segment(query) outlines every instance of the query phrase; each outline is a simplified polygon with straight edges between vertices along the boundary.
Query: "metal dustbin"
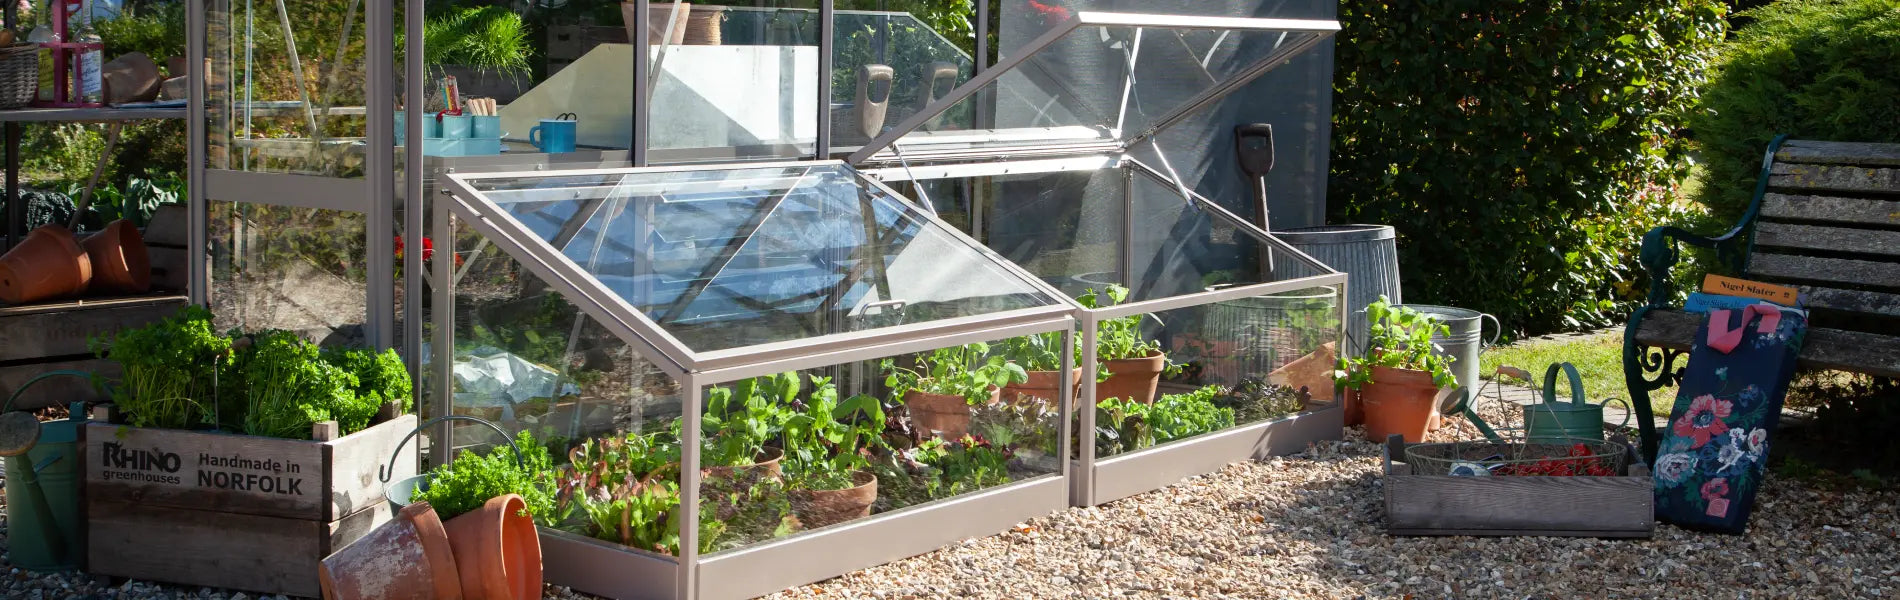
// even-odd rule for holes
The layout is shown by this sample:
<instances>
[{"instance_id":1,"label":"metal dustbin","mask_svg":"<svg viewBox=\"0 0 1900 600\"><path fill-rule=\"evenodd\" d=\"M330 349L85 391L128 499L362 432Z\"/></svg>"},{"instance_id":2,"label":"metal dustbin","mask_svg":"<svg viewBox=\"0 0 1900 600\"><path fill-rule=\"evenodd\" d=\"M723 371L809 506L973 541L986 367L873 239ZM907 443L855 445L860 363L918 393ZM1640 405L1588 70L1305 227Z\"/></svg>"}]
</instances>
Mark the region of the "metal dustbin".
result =
<instances>
[{"instance_id":1,"label":"metal dustbin","mask_svg":"<svg viewBox=\"0 0 1900 600\"><path fill-rule=\"evenodd\" d=\"M1480 388L1480 355L1483 350L1494 344L1501 333L1501 325L1494 316L1474 310L1436 305L1401 305L1437 319L1448 328L1448 335L1433 335L1433 342L1440 347L1439 354L1451 360L1450 368L1459 386L1472 393ZM1440 408L1443 412L1458 404L1459 398L1448 394ZM1488 340L1483 337L1483 319L1490 319L1495 326L1491 336Z\"/></svg>"}]
</instances>

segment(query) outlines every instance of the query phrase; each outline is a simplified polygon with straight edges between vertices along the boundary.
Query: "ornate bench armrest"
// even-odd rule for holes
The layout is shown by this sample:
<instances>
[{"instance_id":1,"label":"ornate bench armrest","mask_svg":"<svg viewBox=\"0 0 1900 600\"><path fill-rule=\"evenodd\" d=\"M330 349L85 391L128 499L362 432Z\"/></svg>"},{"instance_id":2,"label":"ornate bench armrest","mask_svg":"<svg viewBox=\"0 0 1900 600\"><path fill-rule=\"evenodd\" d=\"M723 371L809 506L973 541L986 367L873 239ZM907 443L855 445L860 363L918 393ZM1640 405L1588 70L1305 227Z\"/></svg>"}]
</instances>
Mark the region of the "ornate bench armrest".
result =
<instances>
[{"instance_id":1,"label":"ornate bench armrest","mask_svg":"<svg viewBox=\"0 0 1900 600\"><path fill-rule=\"evenodd\" d=\"M1648 306L1667 306L1673 298L1671 271L1680 258L1681 249L1678 243L1714 250L1720 263L1731 269L1739 271L1746 238L1741 234L1747 229L1746 222L1718 238L1698 235L1677 227L1665 226L1652 229L1644 236L1639 260L1650 278L1650 287L1646 300Z\"/></svg>"}]
</instances>

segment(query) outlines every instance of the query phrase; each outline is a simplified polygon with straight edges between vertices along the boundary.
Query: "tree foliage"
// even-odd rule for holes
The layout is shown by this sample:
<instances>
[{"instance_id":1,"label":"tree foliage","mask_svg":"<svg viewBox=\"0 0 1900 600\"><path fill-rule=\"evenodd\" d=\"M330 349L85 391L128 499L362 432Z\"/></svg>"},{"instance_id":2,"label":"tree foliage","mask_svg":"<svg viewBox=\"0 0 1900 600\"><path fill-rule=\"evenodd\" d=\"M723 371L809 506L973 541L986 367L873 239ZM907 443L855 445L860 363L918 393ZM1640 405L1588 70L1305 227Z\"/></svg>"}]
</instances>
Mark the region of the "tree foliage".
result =
<instances>
[{"instance_id":1,"label":"tree foliage","mask_svg":"<svg viewBox=\"0 0 1900 600\"><path fill-rule=\"evenodd\" d=\"M1422 3L1347 0L1339 7L1342 23L1336 54L1331 222L1387 223L1397 228L1406 301L1464 306L1497 314L1511 331L1534 332L1611 322L1642 290L1634 257L1640 235L1651 225L1674 215L1667 190L1687 169L1683 144L1670 135L1697 100L1697 89L1724 30L1724 6L1717 0L1605 0L1574 2L1511 0L1450 0Z\"/></svg>"},{"instance_id":2,"label":"tree foliage","mask_svg":"<svg viewBox=\"0 0 1900 600\"><path fill-rule=\"evenodd\" d=\"M1700 199L1723 225L1734 223L1751 199L1766 144L1777 134L1790 134L1793 138L1837 141L1900 142L1900 4L1890 0L1788 0L1746 13L1754 22L1738 31L1724 47L1714 75L1704 93L1703 108L1691 120L1704 164Z\"/></svg>"}]
</instances>

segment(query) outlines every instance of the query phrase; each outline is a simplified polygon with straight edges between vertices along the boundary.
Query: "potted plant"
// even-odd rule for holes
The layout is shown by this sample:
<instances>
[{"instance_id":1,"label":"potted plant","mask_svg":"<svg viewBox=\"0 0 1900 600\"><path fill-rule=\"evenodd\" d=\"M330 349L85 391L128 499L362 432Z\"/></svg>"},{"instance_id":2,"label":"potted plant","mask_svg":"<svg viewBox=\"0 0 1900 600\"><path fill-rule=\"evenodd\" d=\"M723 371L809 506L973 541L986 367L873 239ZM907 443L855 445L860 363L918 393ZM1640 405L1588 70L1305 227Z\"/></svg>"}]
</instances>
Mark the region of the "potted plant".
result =
<instances>
[{"instance_id":1,"label":"potted plant","mask_svg":"<svg viewBox=\"0 0 1900 600\"><path fill-rule=\"evenodd\" d=\"M1001 399L1018 404L1036 400L1053 405L1059 398L1060 373L1062 337L1057 331L1002 340L997 346L998 355L1026 370L1026 381L1010 383L1002 388ZM1079 388L1083 371L1078 351L1071 379L1072 387Z\"/></svg>"},{"instance_id":2,"label":"potted plant","mask_svg":"<svg viewBox=\"0 0 1900 600\"><path fill-rule=\"evenodd\" d=\"M737 381L730 387L714 387L708 391L706 412L702 420L702 464L709 478L731 477L736 474L772 478L780 477L783 449L767 446L778 438L791 414L787 409L796 402L801 389L801 377L794 372Z\"/></svg>"},{"instance_id":3,"label":"potted plant","mask_svg":"<svg viewBox=\"0 0 1900 600\"><path fill-rule=\"evenodd\" d=\"M1137 403L1147 404L1153 401L1161 376L1165 373L1179 372L1180 367L1170 363L1159 344L1141 335L1141 325L1148 315L1135 315L1121 318L1105 320L1098 325L1097 356L1107 373L1106 379L1098 379L1095 401L1113 398L1125 398ZM1076 298L1085 308L1098 308L1115 305L1125 301L1128 295L1127 288L1117 285L1110 285L1103 292L1109 301L1104 302L1092 288Z\"/></svg>"},{"instance_id":4,"label":"potted plant","mask_svg":"<svg viewBox=\"0 0 1900 600\"><path fill-rule=\"evenodd\" d=\"M1022 366L1011 362L1001 356L990 356L990 347L982 342L963 346L939 349L917 357L914 368L899 367L894 360L885 359L882 363L887 385L906 408L914 428L921 432L935 432L943 438L958 439L969 432L972 405L998 402L1003 385L1027 382L1027 373Z\"/></svg>"},{"instance_id":5,"label":"potted plant","mask_svg":"<svg viewBox=\"0 0 1900 600\"><path fill-rule=\"evenodd\" d=\"M791 507L803 528L814 529L867 516L877 497L877 477L869 470L871 448L880 442L884 427L885 416L878 398L857 394L840 402L835 386L826 378L813 377L815 390L803 410L786 420L782 442L788 464L790 485L793 489Z\"/></svg>"},{"instance_id":6,"label":"potted plant","mask_svg":"<svg viewBox=\"0 0 1900 600\"><path fill-rule=\"evenodd\" d=\"M1402 434L1408 444L1422 442L1436 405L1440 390L1456 386L1447 358L1434 351L1433 335L1446 333L1446 327L1430 316L1406 307L1393 307L1384 296L1367 307L1366 314L1370 324L1367 347L1364 358L1342 357L1337 365L1336 385L1357 390L1364 414L1367 438L1374 441L1385 440L1389 434Z\"/></svg>"}]
</instances>

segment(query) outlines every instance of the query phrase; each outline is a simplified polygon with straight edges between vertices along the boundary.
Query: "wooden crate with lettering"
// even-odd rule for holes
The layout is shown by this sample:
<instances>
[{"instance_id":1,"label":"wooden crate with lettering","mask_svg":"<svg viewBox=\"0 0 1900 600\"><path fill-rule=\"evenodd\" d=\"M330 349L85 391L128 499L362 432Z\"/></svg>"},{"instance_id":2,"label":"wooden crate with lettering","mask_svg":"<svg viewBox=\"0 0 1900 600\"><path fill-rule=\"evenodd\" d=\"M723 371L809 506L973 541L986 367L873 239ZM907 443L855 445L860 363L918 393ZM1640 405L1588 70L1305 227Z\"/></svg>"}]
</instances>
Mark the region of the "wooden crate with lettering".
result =
<instances>
[{"instance_id":1,"label":"wooden crate with lettering","mask_svg":"<svg viewBox=\"0 0 1900 600\"><path fill-rule=\"evenodd\" d=\"M85 428L84 448L88 570L97 574L306 597L319 596L318 561L391 518L378 471L418 422L413 415L401 415L342 438L327 434L335 423L317 424L316 440L290 440L231 434L143 428L94 422ZM415 474L415 443L409 443L395 462L392 480Z\"/></svg>"}]
</instances>

